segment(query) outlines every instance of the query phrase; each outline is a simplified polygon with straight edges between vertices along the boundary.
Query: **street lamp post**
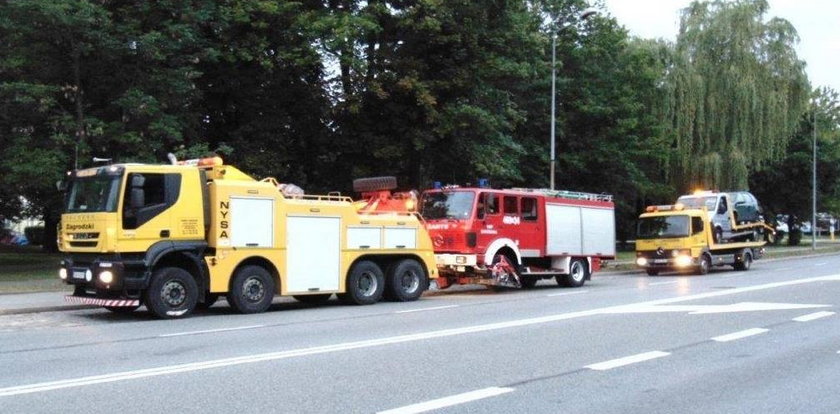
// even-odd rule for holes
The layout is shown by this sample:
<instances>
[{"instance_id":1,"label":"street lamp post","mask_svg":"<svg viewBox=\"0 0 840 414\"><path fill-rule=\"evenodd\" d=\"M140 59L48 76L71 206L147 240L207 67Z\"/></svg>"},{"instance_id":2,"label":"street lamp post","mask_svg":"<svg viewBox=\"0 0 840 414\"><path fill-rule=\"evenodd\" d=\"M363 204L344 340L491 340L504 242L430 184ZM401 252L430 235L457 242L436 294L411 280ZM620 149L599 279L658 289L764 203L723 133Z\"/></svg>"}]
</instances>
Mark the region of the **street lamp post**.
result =
<instances>
[{"instance_id":1,"label":"street lamp post","mask_svg":"<svg viewBox=\"0 0 840 414\"><path fill-rule=\"evenodd\" d=\"M558 34L570 26L568 24L557 30L556 27L556 21L553 22L554 29L552 35L552 73L551 96L551 109L550 132L550 189L555 190L555 167L556 163L555 152L555 135L556 128L555 126L556 100L556 39ZM580 15L580 20L584 20L597 13L595 10L587 10Z\"/></svg>"},{"instance_id":2,"label":"street lamp post","mask_svg":"<svg viewBox=\"0 0 840 414\"><path fill-rule=\"evenodd\" d=\"M816 201L817 193L816 184L817 156L816 158L817 150L817 126L816 119L817 103L815 97L813 108L813 147L812 145L813 153L812 178L812 223L811 227L812 239L812 250L816 250L816 231L817 227L816 216Z\"/></svg>"}]
</instances>

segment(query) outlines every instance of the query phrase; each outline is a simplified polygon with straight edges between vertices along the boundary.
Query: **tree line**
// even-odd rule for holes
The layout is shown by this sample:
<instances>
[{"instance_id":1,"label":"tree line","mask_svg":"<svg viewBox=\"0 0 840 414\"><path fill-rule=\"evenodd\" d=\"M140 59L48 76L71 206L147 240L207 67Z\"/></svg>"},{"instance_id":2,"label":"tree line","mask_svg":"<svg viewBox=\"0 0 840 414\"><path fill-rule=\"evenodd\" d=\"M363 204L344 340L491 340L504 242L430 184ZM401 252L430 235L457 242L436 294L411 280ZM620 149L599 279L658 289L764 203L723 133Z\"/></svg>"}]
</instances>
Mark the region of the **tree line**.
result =
<instances>
[{"instance_id":1,"label":"tree line","mask_svg":"<svg viewBox=\"0 0 840 414\"><path fill-rule=\"evenodd\" d=\"M766 204L773 189L801 192L809 184L787 170L801 167L809 116L816 110L821 144L832 151L820 151L823 207L840 209L840 192L836 186L837 93L826 89L812 91L794 48L797 31L783 19L769 18L766 0L697 1L682 11L680 32L675 42L633 38L606 10L583 21L581 12L594 5L584 0L325 0L321 1L255 0L164 0L160 1L53 0L0 2L0 216L43 215L48 231L55 226L62 200L54 185L68 169L90 167L94 156L118 162L162 162L169 151L182 158L214 153L256 177L270 176L299 185L309 192L350 191L352 178L395 174L403 188L428 188L434 180L461 185L488 177L494 186L548 187L552 37L557 44L557 188L616 195L619 239L632 237L633 222L646 203L671 202L679 194L699 186L722 189L753 189ZM791 210L791 198L781 194L774 208Z\"/></svg>"}]
</instances>

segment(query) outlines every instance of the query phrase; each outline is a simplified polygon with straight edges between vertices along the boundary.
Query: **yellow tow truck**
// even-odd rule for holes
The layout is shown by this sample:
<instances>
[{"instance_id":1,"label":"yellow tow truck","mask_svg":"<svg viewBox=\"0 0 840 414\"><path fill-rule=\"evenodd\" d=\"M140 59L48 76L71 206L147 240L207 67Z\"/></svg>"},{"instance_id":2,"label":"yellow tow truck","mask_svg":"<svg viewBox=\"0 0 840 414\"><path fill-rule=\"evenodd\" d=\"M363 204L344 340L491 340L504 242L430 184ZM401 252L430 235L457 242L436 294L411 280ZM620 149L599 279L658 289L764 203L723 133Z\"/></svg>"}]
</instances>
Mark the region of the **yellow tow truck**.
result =
<instances>
[{"instance_id":1,"label":"yellow tow truck","mask_svg":"<svg viewBox=\"0 0 840 414\"><path fill-rule=\"evenodd\" d=\"M646 271L648 275L654 276L664 271L692 271L698 274L707 274L712 266L732 266L737 270L745 271L749 269L753 261L762 257L766 240L757 240L730 242L718 242L714 232L715 227L705 206L689 208L681 203L673 205L649 206L639 218L636 237L636 265Z\"/></svg>"},{"instance_id":2,"label":"yellow tow truck","mask_svg":"<svg viewBox=\"0 0 840 414\"><path fill-rule=\"evenodd\" d=\"M271 178L258 181L216 157L178 162L172 156L170 165L118 164L67 172L65 208L59 230L59 249L65 253L58 276L75 289L68 301L102 306L114 312L130 312L143 305L160 318L174 318L188 315L197 307L210 307L222 294L237 312L250 313L266 311L276 294L292 296L301 302L324 302L335 293L342 302L361 305L374 303L383 298L399 301L416 301L437 275L432 242L417 216L409 213L363 214L348 196L283 194L284 187Z\"/></svg>"}]
</instances>

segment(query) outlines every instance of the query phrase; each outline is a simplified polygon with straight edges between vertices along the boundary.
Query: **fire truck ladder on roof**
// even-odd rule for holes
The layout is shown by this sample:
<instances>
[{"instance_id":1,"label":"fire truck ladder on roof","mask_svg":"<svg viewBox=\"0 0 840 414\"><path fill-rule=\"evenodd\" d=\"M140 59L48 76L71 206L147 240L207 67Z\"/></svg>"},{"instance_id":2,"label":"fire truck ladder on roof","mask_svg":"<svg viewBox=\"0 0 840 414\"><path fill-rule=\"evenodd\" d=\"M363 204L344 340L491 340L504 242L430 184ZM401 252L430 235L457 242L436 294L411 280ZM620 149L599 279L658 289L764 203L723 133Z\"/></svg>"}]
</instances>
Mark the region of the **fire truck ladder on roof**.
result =
<instances>
[{"instance_id":1,"label":"fire truck ladder on roof","mask_svg":"<svg viewBox=\"0 0 840 414\"><path fill-rule=\"evenodd\" d=\"M562 190L540 189L517 188L513 188L510 190L526 192L540 193L546 196L578 200L597 201L602 201L611 202L613 198L612 195L606 194L599 194Z\"/></svg>"}]
</instances>

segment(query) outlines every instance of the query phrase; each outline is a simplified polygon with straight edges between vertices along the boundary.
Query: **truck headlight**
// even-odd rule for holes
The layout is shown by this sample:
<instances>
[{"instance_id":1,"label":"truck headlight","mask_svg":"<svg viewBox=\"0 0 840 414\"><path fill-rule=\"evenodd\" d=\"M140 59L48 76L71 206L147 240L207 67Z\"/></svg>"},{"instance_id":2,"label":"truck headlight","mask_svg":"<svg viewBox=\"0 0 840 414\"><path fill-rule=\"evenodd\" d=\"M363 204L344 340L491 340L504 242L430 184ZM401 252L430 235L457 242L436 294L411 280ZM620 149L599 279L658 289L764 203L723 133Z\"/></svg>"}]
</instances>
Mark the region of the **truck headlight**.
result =
<instances>
[{"instance_id":1,"label":"truck headlight","mask_svg":"<svg viewBox=\"0 0 840 414\"><path fill-rule=\"evenodd\" d=\"M87 282L91 282L93 278L93 272L89 269L87 269L85 273L85 279Z\"/></svg>"},{"instance_id":2,"label":"truck headlight","mask_svg":"<svg viewBox=\"0 0 840 414\"><path fill-rule=\"evenodd\" d=\"M102 283L106 284L110 284L114 281L114 276L112 272L107 270L99 273L99 279Z\"/></svg>"},{"instance_id":3,"label":"truck headlight","mask_svg":"<svg viewBox=\"0 0 840 414\"><path fill-rule=\"evenodd\" d=\"M65 268L60 268L59 273L59 278L63 280L66 280L68 276L67 269Z\"/></svg>"},{"instance_id":4,"label":"truck headlight","mask_svg":"<svg viewBox=\"0 0 840 414\"><path fill-rule=\"evenodd\" d=\"M644 266L648 263L646 258L642 257L638 257L636 260L636 264L639 266Z\"/></svg>"},{"instance_id":5,"label":"truck headlight","mask_svg":"<svg viewBox=\"0 0 840 414\"><path fill-rule=\"evenodd\" d=\"M681 267L687 267L691 265L692 264L692 260L691 256L685 255L678 255L674 260L676 266Z\"/></svg>"}]
</instances>

